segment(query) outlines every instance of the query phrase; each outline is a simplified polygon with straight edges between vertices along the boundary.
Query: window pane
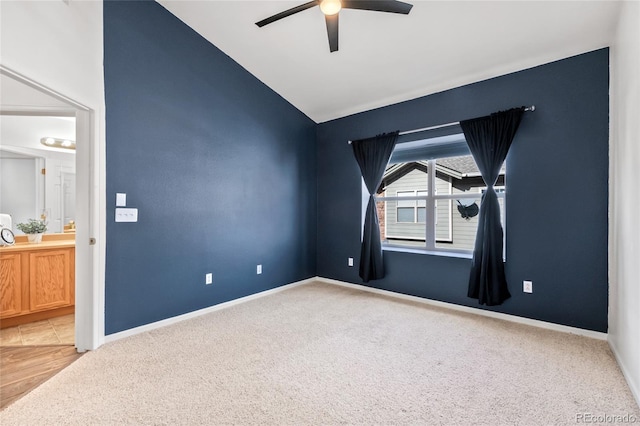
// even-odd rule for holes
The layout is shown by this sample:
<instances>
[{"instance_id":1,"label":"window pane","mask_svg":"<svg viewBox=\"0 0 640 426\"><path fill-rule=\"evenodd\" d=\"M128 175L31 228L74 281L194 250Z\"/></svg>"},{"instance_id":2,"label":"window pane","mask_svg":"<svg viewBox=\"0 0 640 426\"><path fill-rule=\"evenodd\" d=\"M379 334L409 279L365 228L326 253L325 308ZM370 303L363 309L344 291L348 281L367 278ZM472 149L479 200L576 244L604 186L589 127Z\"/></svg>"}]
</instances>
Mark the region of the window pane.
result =
<instances>
[{"instance_id":1,"label":"window pane","mask_svg":"<svg viewBox=\"0 0 640 426\"><path fill-rule=\"evenodd\" d=\"M397 202L397 206L400 207L406 207L411 208L415 207L416 201L414 200L398 200ZM415 196L415 191L397 191L396 194L397 197L411 197Z\"/></svg>"},{"instance_id":2,"label":"window pane","mask_svg":"<svg viewBox=\"0 0 640 426\"><path fill-rule=\"evenodd\" d=\"M379 221L380 237L382 242L385 243L386 237L386 229L385 225L386 221L386 206L389 202L379 201L376 203L378 220Z\"/></svg>"},{"instance_id":3,"label":"window pane","mask_svg":"<svg viewBox=\"0 0 640 426\"><path fill-rule=\"evenodd\" d=\"M421 223L425 223L426 221L426 207L418 207L417 210L417 222Z\"/></svg>"},{"instance_id":4,"label":"window pane","mask_svg":"<svg viewBox=\"0 0 640 426\"><path fill-rule=\"evenodd\" d=\"M506 188L503 186L494 186L494 190L496 193L497 194L505 194L506 192ZM484 194L486 190L486 187L483 187L480 192L482 193L480 194Z\"/></svg>"},{"instance_id":5,"label":"window pane","mask_svg":"<svg viewBox=\"0 0 640 426\"><path fill-rule=\"evenodd\" d=\"M479 197L474 199L460 199L451 201L450 231L450 237L448 241L445 238L445 231L440 228L441 219L436 228L436 248L463 250L473 250L478 225L479 209L481 198ZM504 221L504 198L498 198L501 211L501 221ZM442 211L441 206L445 200L439 200L438 209L438 216L443 217L444 212Z\"/></svg>"},{"instance_id":6,"label":"window pane","mask_svg":"<svg viewBox=\"0 0 640 426\"><path fill-rule=\"evenodd\" d=\"M436 223L436 242L451 242L452 224L452 200L445 200L441 199L436 201L436 213L435 217Z\"/></svg>"},{"instance_id":7,"label":"window pane","mask_svg":"<svg viewBox=\"0 0 640 426\"><path fill-rule=\"evenodd\" d=\"M397 222L401 223L414 222L414 209L413 207L407 208L409 207L398 207L397 210Z\"/></svg>"},{"instance_id":8,"label":"window pane","mask_svg":"<svg viewBox=\"0 0 640 426\"><path fill-rule=\"evenodd\" d=\"M450 191L446 193L443 184L438 185L438 195L464 193L478 193L480 188L486 186L483 181L478 168L471 155L442 158L436 159L436 167L438 178L444 179L446 175L450 182Z\"/></svg>"},{"instance_id":9,"label":"window pane","mask_svg":"<svg viewBox=\"0 0 640 426\"><path fill-rule=\"evenodd\" d=\"M473 250L478 223L478 214L480 202L480 198L472 199L452 200L448 214L449 229L447 230L449 234L447 239L443 238L436 242L436 248L443 248L465 250ZM443 216L445 212L439 208L438 214ZM441 202L446 200L440 200ZM444 205L444 203L439 204Z\"/></svg>"},{"instance_id":10,"label":"window pane","mask_svg":"<svg viewBox=\"0 0 640 426\"><path fill-rule=\"evenodd\" d=\"M476 163L471 155L441 158L436 160L437 178L449 176L451 183L451 194L462 193L480 193L482 188L486 187ZM495 185L497 193L499 188L504 186L504 178L506 167L506 163L502 165L499 177ZM438 189L437 194L441 195L445 193L441 191L441 185L437 185Z\"/></svg>"},{"instance_id":11,"label":"window pane","mask_svg":"<svg viewBox=\"0 0 640 426\"><path fill-rule=\"evenodd\" d=\"M414 224L406 224L411 226L411 229L406 229L399 231L396 229L392 235L387 235L384 243L389 245L419 248L425 248L425 224L412 223Z\"/></svg>"},{"instance_id":12,"label":"window pane","mask_svg":"<svg viewBox=\"0 0 640 426\"><path fill-rule=\"evenodd\" d=\"M411 247L425 247L425 223L414 223L414 208L398 208L396 201L378 201L377 206L378 217L380 224L380 231L383 244ZM399 210L401 216L404 215L403 210L407 210L407 222L402 222L402 216L398 221L396 216ZM411 217L409 218L409 211Z\"/></svg>"},{"instance_id":13,"label":"window pane","mask_svg":"<svg viewBox=\"0 0 640 426\"><path fill-rule=\"evenodd\" d=\"M437 170L435 184L435 193L438 195L447 195L451 194L452 190L452 180L451 176L449 176Z\"/></svg>"},{"instance_id":14,"label":"window pane","mask_svg":"<svg viewBox=\"0 0 640 426\"><path fill-rule=\"evenodd\" d=\"M417 191L427 191L428 172L427 162L418 162L392 164L388 166L383 177L382 185L387 196L403 196L403 193L411 196L415 196Z\"/></svg>"},{"instance_id":15,"label":"window pane","mask_svg":"<svg viewBox=\"0 0 640 426\"><path fill-rule=\"evenodd\" d=\"M418 200L417 202L417 206L420 207L426 207L426 200ZM417 191L417 196L427 196L428 192L429 191Z\"/></svg>"}]
</instances>

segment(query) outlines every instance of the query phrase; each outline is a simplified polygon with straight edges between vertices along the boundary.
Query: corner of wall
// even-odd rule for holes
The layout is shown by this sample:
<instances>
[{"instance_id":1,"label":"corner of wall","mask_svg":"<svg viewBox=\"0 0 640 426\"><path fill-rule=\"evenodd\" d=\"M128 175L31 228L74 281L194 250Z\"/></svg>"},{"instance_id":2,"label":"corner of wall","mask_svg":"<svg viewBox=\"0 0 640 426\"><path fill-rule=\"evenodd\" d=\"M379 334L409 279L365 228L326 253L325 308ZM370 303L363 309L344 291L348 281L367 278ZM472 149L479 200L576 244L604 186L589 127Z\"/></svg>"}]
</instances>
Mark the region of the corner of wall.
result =
<instances>
[{"instance_id":1,"label":"corner of wall","mask_svg":"<svg viewBox=\"0 0 640 426\"><path fill-rule=\"evenodd\" d=\"M609 248L609 344L636 399L640 405L640 343L638 339L640 332L640 312L637 307L640 302L640 289L637 284L637 278L640 274L640 265L637 261L640 256L640 227L635 214L640 208L640 199L636 196L640 182L637 172L640 163L640 148L637 142L640 132L640 123L636 120L640 113L640 2L622 2L617 31L611 50L610 107L610 147Z\"/></svg>"}]
</instances>

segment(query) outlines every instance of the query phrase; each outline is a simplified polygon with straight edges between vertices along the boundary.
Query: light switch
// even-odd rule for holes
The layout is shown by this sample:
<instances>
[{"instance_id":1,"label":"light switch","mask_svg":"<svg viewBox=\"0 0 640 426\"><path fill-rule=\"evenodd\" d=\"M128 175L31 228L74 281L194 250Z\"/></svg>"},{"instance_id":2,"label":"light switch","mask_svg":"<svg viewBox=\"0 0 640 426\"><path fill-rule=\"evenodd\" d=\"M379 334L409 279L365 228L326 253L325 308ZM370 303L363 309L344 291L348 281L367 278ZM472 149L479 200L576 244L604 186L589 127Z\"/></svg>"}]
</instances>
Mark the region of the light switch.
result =
<instances>
[{"instance_id":1,"label":"light switch","mask_svg":"<svg viewBox=\"0 0 640 426\"><path fill-rule=\"evenodd\" d=\"M115 208L115 222L138 222L138 208Z\"/></svg>"},{"instance_id":2,"label":"light switch","mask_svg":"<svg viewBox=\"0 0 640 426\"><path fill-rule=\"evenodd\" d=\"M125 207L126 205L126 193L117 193L116 196L116 207Z\"/></svg>"}]
</instances>

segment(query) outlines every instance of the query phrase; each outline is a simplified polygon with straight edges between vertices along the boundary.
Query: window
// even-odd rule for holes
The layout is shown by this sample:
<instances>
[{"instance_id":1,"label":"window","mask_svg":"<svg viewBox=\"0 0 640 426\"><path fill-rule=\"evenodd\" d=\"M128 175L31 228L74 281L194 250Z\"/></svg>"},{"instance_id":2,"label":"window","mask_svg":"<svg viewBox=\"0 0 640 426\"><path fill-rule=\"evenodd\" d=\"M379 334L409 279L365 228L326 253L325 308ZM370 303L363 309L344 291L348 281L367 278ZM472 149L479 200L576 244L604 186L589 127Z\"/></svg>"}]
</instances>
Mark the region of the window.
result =
<instances>
[{"instance_id":1,"label":"window","mask_svg":"<svg viewBox=\"0 0 640 426\"><path fill-rule=\"evenodd\" d=\"M396 195L398 198L396 206L396 223L424 223L426 220L426 204L424 200L417 199L403 200L402 197L426 196L427 192L425 191L418 191L413 190L409 191L397 191Z\"/></svg>"},{"instance_id":2,"label":"window","mask_svg":"<svg viewBox=\"0 0 640 426\"><path fill-rule=\"evenodd\" d=\"M486 186L470 153L463 135L459 134L398 143L383 177L383 182L376 196L383 247L397 249L408 248L428 251L469 253L473 250L478 223L478 215L481 197ZM502 222L504 228L505 170L504 165L495 187L499 198Z\"/></svg>"}]
</instances>

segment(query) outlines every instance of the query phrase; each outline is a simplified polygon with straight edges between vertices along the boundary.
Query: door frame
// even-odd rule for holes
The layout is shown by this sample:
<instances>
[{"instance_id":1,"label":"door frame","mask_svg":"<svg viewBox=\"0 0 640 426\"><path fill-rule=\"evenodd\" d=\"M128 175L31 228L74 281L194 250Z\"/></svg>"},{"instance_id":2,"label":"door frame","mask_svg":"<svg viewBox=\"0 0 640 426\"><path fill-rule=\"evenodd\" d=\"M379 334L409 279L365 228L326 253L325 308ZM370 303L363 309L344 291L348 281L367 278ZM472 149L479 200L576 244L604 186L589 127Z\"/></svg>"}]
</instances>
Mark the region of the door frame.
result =
<instances>
[{"instance_id":1,"label":"door frame","mask_svg":"<svg viewBox=\"0 0 640 426\"><path fill-rule=\"evenodd\" d=\"M104 207L104 175L101 171L105 170L104 146L96 139L97 118L94 110L55 90L41 84L1 64L0 65L1 74L62 102L64 106L59 107L21 106L0 106L0 115L16 115L39 116L47 115L68 116L76 116L76 224L75 319L75 346L79 352L97 349L104 341L104 296L105 290L104 271L106 247L106 213Z\"/></svg>"}]
</instances>

